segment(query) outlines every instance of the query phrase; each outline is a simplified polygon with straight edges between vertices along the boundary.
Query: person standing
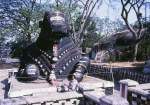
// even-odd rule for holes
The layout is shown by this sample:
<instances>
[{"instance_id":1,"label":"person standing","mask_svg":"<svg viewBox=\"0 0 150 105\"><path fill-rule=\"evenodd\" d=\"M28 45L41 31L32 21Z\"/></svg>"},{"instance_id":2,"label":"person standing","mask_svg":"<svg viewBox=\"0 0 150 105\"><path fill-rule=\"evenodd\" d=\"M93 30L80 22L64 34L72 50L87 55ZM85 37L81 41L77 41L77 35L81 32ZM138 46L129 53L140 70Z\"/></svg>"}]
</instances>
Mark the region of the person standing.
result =
<instances>
[{"instance_id":1,"label":"person standing","mask_svg":"<svg viewBox=\"0 0 150 105\"><path fill-rule=\"evenodd\" d=\"M69 87L68 85L69 91L78 91L78 82L75 78L75 75L71 75L69 78Z\"/></svg>"}]
</instances>

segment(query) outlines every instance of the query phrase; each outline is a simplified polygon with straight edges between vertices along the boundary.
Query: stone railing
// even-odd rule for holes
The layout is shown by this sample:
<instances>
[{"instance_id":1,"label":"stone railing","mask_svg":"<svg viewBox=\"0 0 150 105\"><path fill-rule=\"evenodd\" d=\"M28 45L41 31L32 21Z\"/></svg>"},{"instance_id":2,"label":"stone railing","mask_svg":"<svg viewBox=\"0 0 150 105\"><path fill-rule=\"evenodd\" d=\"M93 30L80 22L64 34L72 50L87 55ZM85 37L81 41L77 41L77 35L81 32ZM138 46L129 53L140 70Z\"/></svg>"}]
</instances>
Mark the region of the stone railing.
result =
<instances>
[{"instance_id":1,"label":"stone railing","mask_svg":"<svg viewBox=\"0 0 150 105\"><path fill-rule=\"evenodd\" d=\"M135 68L116 67L112 67L112 69L110 66L102 65L94 65L92 63L89 71L89 75L90 74L94 76L96 76L103 79L110 80L112 79L110 75L111 75L110 72L111 68L113 73L113 75L115 80L128 79L126 78L131 79L137 81L140 83L149 83L150 81L150 75L146 74L140 72L140 73L135 71Z\"/></svg>"},{"instance_id":2,"label":"stone railing","mask_svg":"<svg viewBox=\"0 0 150 105\"><path fill-rule=\"evenodd\" d=\"M112 72L110 67L106 67L105 65L95 65L91 64L90 67L89 72L88 70L89 75L98 77L98 78L106 80L113 81L113 72Z\"/></svg>"},{"instance_id":3,"label":"stone railing","mask_svg":"<svg viewBox=\"0 0 150 105\"><path fill-rule=\"evenodd\" d=\"M150 87L150 83L142 84L140 84L137 82L133 80L127 79L125 80L121 80L120 83L120 94L123 98L127 99L130 104L131 105L150 105L150 91L149 93Z\"/></svg>"},{"instance_id":4,"label":"stone railing","mask_svg":"<svg viewBox=\"0 0 150 105\"><path fill-rule=\"evenodd\" d=\"M150 81L150 75L146 74L140 72L140 73L135 71L134 69L134 71L129 68L114 68L113 71L114 76L116 80L127 79L127 78L130 79L137 81L140 83L149 83Z\"/></svg>"}]
</instances>

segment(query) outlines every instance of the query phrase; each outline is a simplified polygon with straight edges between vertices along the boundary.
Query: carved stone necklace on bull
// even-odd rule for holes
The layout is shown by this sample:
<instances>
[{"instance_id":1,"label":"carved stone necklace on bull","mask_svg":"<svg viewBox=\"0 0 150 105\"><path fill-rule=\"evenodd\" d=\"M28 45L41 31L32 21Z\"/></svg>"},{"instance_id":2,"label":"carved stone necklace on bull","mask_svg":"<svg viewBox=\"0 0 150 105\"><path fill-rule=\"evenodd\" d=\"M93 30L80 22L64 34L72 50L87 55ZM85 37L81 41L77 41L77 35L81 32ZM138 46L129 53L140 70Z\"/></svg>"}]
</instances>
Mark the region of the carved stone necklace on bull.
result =
<instances>
[{"instance_id":1,"label":"carved stone necklace on bull","mask_svg":"<svg viewBox=\"0 0 150 105\"><path fill-rule=\"evenodd\" d=\"M56 70L56 64L58 60L58 49L59 43L61 39L61 38L66 37L68 36L68 32L69 28L67 21L67 20L64 14L58 11L52 13L48 16L50 16L49 18L50 22L53 35L51 36L54 42L53 45L53 50L52 65L52 69L49 76L49 80L52 82L56 79L55 70L56 72L55 68Z\"/></svg>"},{"instance_id":2,"label":"carved stone necklace on bull","mask_svg":"<svg viewBox=\"0 0 150 105\"><path fill-rule=\"evenodd\" d=\"M55 71L56 67L56 63L58 60L58 43L54 43L53 48L53 52L52 65L52 70L51 70L49 78L50 82L54 82L52 81L56 79Z\"/></svg>"}]
</instances>

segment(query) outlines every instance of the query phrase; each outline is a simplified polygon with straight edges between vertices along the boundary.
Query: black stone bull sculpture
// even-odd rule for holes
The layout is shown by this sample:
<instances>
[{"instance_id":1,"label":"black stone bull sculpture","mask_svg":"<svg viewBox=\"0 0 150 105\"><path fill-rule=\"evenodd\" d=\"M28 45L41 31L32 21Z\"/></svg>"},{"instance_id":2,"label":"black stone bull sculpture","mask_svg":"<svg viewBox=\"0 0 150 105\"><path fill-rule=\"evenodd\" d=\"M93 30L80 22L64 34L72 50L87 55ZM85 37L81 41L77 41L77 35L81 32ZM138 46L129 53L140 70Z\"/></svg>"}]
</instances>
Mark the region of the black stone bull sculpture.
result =
<instances>
[{"instance_id":1,"label":"black stone bull sculpture","mask_svg":"<svg viewBox=\"0 0 150 105\"><path fill-rule=\"evenodd\" d=\"M70 30L69 27L67 18L63 13L56 11L58 12L45 12L44 18L43 21L39 22L39 25L41 29L41 31L37 40L37 41L26 48L25 47L23 55L20 59L21 63L20 62L20 67L16 76L18 80L22 80L29 81L35 80L40 77L43 77L48 80L54 78L50 76L53 74L56 75L56 78L63 77L68 77L72 72L77 74L78 71L80 62L79 61L82 57L81 58L81 53L78 47L74 44L69 35ZM84 64L84 61L82 65L83 68L81 68L80 73L81 74L80 79L86 72L86 66L89 64ZM89 63L89 62L90 61L86 62Z\"/></svg>"}]
</instances>

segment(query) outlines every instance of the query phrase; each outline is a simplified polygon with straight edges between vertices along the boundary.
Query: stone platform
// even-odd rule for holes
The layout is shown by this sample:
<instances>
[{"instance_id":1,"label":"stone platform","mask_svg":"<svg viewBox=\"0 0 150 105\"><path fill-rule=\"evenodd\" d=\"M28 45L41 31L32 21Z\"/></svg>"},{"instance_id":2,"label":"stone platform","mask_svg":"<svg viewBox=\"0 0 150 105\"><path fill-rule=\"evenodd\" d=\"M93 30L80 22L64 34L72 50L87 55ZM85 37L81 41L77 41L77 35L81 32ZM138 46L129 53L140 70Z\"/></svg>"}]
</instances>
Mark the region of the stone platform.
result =
<instances>
[{"instance_id":1,"label":"stone platform","mask_svg":"<svg viewBox=\"0 0 150 105\"><path fill-rule=\"evenodd\" d=\"M56 92L57 90L57 88L56 87L51 85L45 80L38 80L31 82L26 83L20 82L14 78L11 78L11 82L10 87L8 94L8 97L12 97L27 96L32 95L44 92Z\"/></svg>"},{"instance_id":2,"label":"stone platform","mask_svg":"<svg viewBox=\"0 0 150 105\"><path fill-rule=\"evenodd\" d=\"M14 74L11 72L16 72L17 69L15 67L14 69L10 69L2 70L0 71L1 79L0 77L1 83L1 87L0 91L1 95L3 98L0 99L0 104L2 105L6 105L10 104L19 105L29 104L36 105L46 104L51 105L59 105L65 103L64 105L75 105L73 104L79 105L79 103L82 105L84 105L84 98L85 96L90 97L89 95L93 95L95 97L106 95L106 91L110 91L109 89L110 87L112 92L114 85L114 83L113 82L104 80L89 76L85 76L83 80L78 84L80 92L73 91L61 92L57 92L57 86L52 85L47 82L47 81L43 79L39 79L35 81L29 82L21 82L16 79L15 76L13 76L9 77L10 74ZM68 85L68 84L70 82L63 78L62 83ZM8 84L10 84L10 87L9 91L5 88L9 86ZM4 80L5 82L5 83L3 82ZM8 96L8 98L5 97Z\"/></svg>"},{"instance_id":3,"label":"stone platform","mask_svg":"<svg viewBox=\"0 0 150 105\"><path fill-rule=\"evenodd\" d=\"M10 88L8 93L8 97L12 97L27 96L31 95L34 96L36 94L46 92L57 92L57 86L52 85L50 84L45 80L41 80L39 79L35 81L24 83L26 82L19 82L16 78L12 77L10 81L11 81L10 86ZM114 84L113 82L100 79L93 77L87 76L79 83L78 87L79 86L80 91L84 92L87 91L93 91L97 89L103 88L104 89L108 88L112 88L113 90ZM65 79L63 79L61 84L69 85L69 81Z\"/></svg>"}]
</instances>

